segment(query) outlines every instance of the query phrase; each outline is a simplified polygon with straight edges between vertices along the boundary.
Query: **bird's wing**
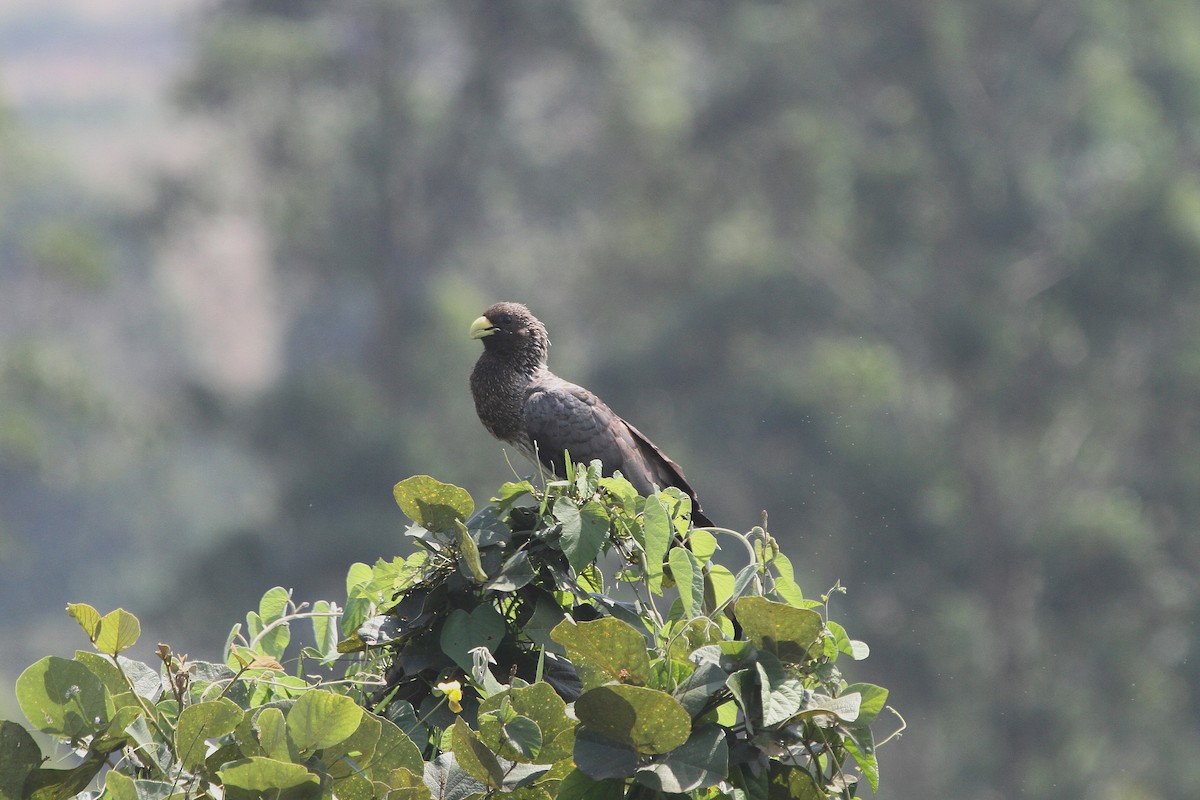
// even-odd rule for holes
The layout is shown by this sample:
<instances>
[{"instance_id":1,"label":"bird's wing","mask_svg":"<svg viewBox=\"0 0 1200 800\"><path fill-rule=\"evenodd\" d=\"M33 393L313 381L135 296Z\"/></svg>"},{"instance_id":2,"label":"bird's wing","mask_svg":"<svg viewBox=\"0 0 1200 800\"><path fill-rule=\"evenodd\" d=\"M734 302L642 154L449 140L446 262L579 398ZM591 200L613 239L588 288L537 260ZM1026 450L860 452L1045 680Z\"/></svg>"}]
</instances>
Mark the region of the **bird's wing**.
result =
<instances>
[{"instance_id":1,"label":"bird's wing","mask_svg":"<svg viewBox=\"0 0 1200 800\"><path fill-rule=\"evenodd\" d=\"M526 392L523 412L525 431L537 448L539 460L559 476L564 474L564 451L568 451L574 461L586 463L600 458L606 470L622 469L630 453L636 449L627 425L594 394L583 388L552 376L530 384Z\"/></svg>"},{"instance_id":2,"label":"bird's wing","mask_svg":"<svg viewBox=\"0 0 1200 800\"><path fill-rule=\"evenodd\" d=\"M575 462L601 461L606 475L618 469L642 495L650 494L656 487L676 486L690 496L693 504L693 519L700 525L711 524L701 510L695 493L685 479L682 470L646 437L614 412L594 394L583 388L554 376L533 383L527 388L523 412L526 432L536 447L539 460L559 476L565 474L563 453L567 451Z\"/></svg>"}]
</instances>

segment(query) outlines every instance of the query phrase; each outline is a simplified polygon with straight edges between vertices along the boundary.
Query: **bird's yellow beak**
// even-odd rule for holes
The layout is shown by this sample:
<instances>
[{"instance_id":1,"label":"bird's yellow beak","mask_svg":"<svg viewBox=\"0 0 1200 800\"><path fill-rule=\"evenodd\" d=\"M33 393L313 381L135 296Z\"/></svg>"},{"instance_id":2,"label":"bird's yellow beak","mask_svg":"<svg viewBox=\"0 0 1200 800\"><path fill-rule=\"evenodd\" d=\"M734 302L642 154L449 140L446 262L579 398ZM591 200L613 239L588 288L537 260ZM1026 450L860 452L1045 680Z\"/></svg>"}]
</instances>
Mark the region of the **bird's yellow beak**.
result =
<instances>
[{"instance_id":1,"label":"bird's yellow beak","mask_svg":"<svg viewBox=\"0 0 1200 800\"><path fill-rule=\"evenodd\" d=\"M495 333L496 329L491 322L485 316L480 316L471 324L469 332L470 338L475 339L481 339Z\"/></svg>"}]
</instances>

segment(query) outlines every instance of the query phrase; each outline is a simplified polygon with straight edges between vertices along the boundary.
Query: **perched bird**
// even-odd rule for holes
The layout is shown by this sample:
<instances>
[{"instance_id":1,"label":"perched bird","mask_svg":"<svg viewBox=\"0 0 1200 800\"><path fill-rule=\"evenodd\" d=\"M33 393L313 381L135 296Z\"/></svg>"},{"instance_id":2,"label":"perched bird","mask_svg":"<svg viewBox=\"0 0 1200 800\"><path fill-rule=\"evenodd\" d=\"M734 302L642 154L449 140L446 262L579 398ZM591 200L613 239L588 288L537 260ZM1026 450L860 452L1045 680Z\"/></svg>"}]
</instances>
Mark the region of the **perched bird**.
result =
<instances>
[{"instance_id":1,"label":"perched bird","mask_svg":"<svg viewBox=\"0 0 1200 800\"><path fill-rule=\"evenodd\" d=\"M549 340L545 326L522 303L504 302L491 306L470 327L470 337L482 340L484 348L470 375L470 387L479 418L493 436L513 445L534 463L540 463L560 477L565 474L564 450L577 462L589 463L596 458L602 462L605 476L617 470L644 496L656 488L677 487L691 498L693 524L711 526L681 468L633 426L616 414L591 391L557 377L547 366Z\"/></svg>"}]
</instances>

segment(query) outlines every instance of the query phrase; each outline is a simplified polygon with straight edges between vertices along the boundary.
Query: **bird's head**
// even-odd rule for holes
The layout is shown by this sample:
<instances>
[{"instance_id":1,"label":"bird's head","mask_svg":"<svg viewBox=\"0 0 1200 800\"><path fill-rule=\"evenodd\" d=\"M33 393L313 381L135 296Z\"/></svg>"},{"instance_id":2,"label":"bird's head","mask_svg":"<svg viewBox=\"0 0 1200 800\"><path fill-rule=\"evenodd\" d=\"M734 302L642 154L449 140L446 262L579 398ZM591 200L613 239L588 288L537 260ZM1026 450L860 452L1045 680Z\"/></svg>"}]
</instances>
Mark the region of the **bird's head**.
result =
<instances>
[{"instance_id":1,"label":"bird's head","mask_svg":"<svg viewBox=\"0 0 1200 800\"><path fill-rule=\"evenodd\" d=\"M486 351L501 355L522 357L537 364L545 364L550 341L545 327L522 303L502 302L492 306L470 325L470 338L482 340Z\"/></svg>"}]
</instances>

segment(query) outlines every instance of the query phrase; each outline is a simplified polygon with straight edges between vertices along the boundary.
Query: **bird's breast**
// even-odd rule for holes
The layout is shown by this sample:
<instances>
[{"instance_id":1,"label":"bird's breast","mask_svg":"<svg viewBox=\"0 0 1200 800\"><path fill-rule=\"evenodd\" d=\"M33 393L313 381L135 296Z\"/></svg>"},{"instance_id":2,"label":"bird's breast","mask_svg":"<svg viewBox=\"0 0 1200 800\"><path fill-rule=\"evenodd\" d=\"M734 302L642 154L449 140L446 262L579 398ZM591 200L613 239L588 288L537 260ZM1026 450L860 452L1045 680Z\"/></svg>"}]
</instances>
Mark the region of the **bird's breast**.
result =
<instances>
[{"instance_id":1,"label":"bird's breast","mask_svg":"<svg viewBox=\"0 0 1200 800\"><path fill-rule=\"evenodd\" d=\"M524 387L515 383L512 378L481 359L471 374L470 386L478 417L487 430L495 437L504 441L516 443L522 437L523 425L522 401L524 394Z\"/></svg>"}]
</instances>

